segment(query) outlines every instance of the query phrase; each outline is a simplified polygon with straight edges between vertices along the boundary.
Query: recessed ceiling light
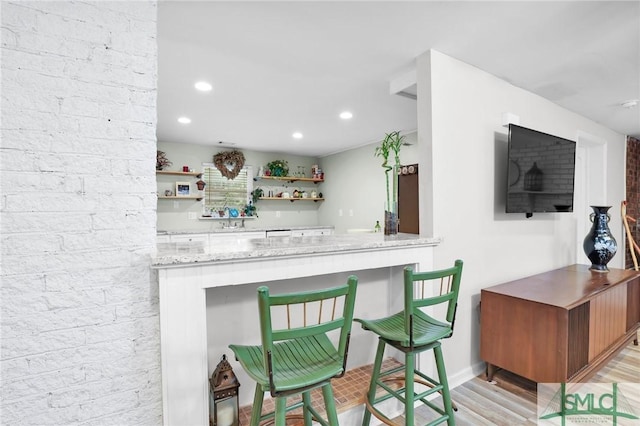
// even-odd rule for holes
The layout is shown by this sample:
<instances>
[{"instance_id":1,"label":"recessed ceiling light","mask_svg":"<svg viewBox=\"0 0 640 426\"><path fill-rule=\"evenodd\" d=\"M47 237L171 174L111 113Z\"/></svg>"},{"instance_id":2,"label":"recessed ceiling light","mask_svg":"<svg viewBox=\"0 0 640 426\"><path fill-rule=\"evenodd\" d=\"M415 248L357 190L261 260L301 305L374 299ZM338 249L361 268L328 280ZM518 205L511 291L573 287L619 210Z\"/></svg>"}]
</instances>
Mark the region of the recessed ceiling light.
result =
<instances>
[{"instance_id":1,"label":"recessed ceiling light","mask_svg":"<svg viewBox=\"0 0 640 426\"><path fill-rule=\"evenodd\" d=\"M191 123L191 119L183 116L178 118L178 122L182 124L187 124Z\"/></svg>"},{"instance_id":2,"label":"recessed ceiling light","mask_svg":"<svg viewBox=\"0 0 640 426\"><path fill-rule=\"evenodd\" d=\"M197 90L205 92L211 91L212 90L212 86L210 83L203 81L198 81L200 82L196 82L194 86Z\"/></svg>"},{"instance_id":3,"label":"recessed ceiling light","mask_svg":"<svg viewBox=\"0 0 640 426\"><path fill-rule=\"evenodd\" d=\"M292 137L296 139L300 139L303 138L303 134L299 132L296 132L292 134Z\"/></svg>"},{"instance_id":4,"label":"recessed ceiling light","mask_svg":"<svg viewBox=\"0 0 640 426\"><path fill-rule=\"evenodd\" d=\"M622 103L621 106L628 109L636 107L640 101L637 99L631 99L633 100L628 100Z\"/></svg>"},{"instance_id":5,"label":"recessed ceiling light","mask_svg":"<svg viewBox=\"0 0 640 426\"><path fill-rule=\"evenodd\" d=\"M352 113L348 111L343 111L345 112L340 113L339 117L344 120L352 119L353 115Z\"/></svg>"}]
</instances>

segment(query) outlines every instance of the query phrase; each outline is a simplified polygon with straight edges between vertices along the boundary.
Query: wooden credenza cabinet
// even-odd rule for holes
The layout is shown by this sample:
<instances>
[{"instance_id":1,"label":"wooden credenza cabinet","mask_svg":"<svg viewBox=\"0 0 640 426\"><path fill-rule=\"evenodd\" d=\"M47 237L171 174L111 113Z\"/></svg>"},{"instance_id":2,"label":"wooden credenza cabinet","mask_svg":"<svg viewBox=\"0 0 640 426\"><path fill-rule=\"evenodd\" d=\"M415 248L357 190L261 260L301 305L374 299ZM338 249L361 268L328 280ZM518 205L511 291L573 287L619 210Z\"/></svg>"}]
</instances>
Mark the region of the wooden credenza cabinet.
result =
<instances>
[{"instance_id":1,"label":"wooden credenza cabinet","mask_svg":"<svg viewBox=\"0 0 640 426\"><path fill-rule=\"evenodd\" d=\"M640 327L640 272L628 270L612 269L607 273L592 272L587 265L574 265L487 288L481 291L481 357L487 364L487 379L491 380L496 368L502 368L538 383L580 382L586 380L631 341L638 345L637 331Z\"/></svg>"}]
</instances>

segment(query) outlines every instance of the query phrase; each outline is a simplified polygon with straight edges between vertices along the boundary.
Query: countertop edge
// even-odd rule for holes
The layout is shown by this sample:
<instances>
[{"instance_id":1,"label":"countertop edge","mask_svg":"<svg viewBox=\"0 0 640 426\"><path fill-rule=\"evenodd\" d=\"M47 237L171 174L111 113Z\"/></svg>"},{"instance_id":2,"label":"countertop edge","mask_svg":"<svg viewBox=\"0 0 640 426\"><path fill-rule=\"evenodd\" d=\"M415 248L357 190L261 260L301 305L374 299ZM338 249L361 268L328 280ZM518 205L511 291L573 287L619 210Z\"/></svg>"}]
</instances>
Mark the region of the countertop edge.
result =
<instances>
[{"instance_id":1,"label":"countertop edge","mask_svg":"<svg viewBox=\"0 0 640 426\"><path fill-rule=\"evenodd\" d=\"M271 231L292 230L305 230L328 229L335 230L334 226L311 225L313 226L285 226L273 227L237 228L219 228L207 230L157 230L157 236L168 235L181 235L204 234L231 234L240 233L263 232Z\"/></svg>"},{"instance_id":2,"label":"countertop edge","mask_svg":"<svg viewBox=\"0 0 640 426\"><path fill-rule=\"evenodd\" d=\"M441 243L441 238L410 236L406 234L398 234L398 236L389 236L374 238L370 236L344 235L297 237L281 237L266 239L255 239L245 241L248 245L246 249L225 251L206 251L212 247L196 242L158 244L158 251L164 251L152 259L151 268L156 269L201 266L209 264L235 263L250 262L273 258L307 257L315 255L324 255L353 252L388 250L425 246L436 246ZM259 245L266 241L270 242L266 248Z\"/></svg>"}]
</instances>

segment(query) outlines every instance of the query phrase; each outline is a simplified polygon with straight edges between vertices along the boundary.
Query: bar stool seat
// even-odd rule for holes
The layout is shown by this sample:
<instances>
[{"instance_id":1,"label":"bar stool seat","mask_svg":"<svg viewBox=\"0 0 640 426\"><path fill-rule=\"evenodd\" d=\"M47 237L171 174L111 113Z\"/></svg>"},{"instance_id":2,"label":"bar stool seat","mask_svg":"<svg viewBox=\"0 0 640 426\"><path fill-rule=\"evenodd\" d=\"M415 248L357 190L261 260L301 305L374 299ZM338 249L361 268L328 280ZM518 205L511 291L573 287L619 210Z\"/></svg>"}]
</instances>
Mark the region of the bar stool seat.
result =
<instances>
[{"instance_id":1,"label":"bar stool seat","mask_svg":"<svg viewBox=\"0 0 640 426\"><path fill-rule=\"evenodd\" d=\"M403 350L411 346L408 335L404 332L404 312L400 312L388 317L375 320L366 320L358 319L354 320L363 324L363 327L375 333L386 340L390 344L394 346L401 346L397 349ZM413 318L413 344L414 348L432 343L436 341L450 336L452 331L450 325L436 320L418 310Z\"/></svg>"},{"instance_id":2,"label":"bar stool seat","mask_svg":"<svg viewBox=\"0 0 640 426\"><path fill-rule=\"evenodd\" d=\"M381 402L395 397L404 405L405 425L414 426L414 405L419 400L439 416L428 425L434 425L446 422L449 426L455 425L454 406L451 400L440 341L453 335L453 330L463 262L456 259L454 266L443 270L417 273L410 267L404 268L404 309L396 314L380 319L355 319L363 328L378 335L378 345L370 384L366 399L363 426L369 425L372 414L385 424L396 425L393 421L375 406ZM438 374L437 380L415 369L415 355L427 350L433 350ZM404 353L405 365L382 372L381 368L386 344ZM437 318L424 312L422 308L433 307L446 304L446 313ZM437 392L442 395L443 402L442 407L432 402L428 397ZM427 388L424 392L415 393L415 383L424 384ZM403 382L400 388L391 386L389 382ZM377 397L379 387L383 390Z\"/></svg>"},{"instance_id":3,"label":"bar stool seat","mask_svg":"<svg viewBox=\"0 0 640 426\"><path fill-rule=\"evenodd\" d=\"M256 383L250 426L257 426L265 419L275 419L275 426L284 426L287 412L302 407L305 426L311 426L313 419L324 426L339 426L331 382L331 378L343 376L345 372L355 300L357 277L350 276L346 284L336 287L312 291L273 295L268 294L270 289L264 286L258 288L258 305L260 317L261 345L229 345L245 371ZM325 405L326 420L313 408L310 391L321 387ZM264 392L269 392L275 400L275 411L262 415ZM287 405L287 397L302 394L302 401Z\"/></svg>"}]
</instances>

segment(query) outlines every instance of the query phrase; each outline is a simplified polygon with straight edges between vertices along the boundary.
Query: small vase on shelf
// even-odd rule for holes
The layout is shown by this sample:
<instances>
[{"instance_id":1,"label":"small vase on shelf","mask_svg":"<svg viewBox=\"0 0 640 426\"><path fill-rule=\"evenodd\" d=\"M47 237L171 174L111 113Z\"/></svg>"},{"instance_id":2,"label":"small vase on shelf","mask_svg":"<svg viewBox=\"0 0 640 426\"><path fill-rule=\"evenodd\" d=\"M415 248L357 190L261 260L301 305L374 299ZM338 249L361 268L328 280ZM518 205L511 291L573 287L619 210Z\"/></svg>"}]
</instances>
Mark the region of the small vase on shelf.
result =
<instances>
[{"instance_id":1,"label":"small vase on shelf","mask_svg":"<svg viewBox=\"0 0 640 426\"><path fill-rule=\"evenodd\" d=\"M611 206L590 206L594 211L590 215L590 219L593 224L591 229L585 238L583 244L583 248L587 256L592 263L590 270L597 272L608 272L607 263L615 256L617 249L617 242L611 234L608 224L611 216L607 213Z\"/></svg>"}]
</instances>

